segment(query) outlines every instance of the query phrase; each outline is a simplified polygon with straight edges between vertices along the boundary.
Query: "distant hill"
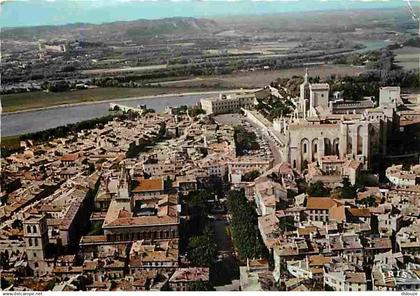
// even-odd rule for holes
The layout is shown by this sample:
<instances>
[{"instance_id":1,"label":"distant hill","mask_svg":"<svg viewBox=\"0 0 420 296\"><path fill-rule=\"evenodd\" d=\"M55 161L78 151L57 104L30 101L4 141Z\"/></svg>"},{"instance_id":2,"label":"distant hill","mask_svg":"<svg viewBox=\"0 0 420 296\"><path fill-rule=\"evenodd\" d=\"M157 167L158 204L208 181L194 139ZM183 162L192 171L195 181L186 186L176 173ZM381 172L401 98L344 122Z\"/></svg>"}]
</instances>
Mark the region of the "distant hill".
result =
<instances>
[{"instance_id":1,"label":"distant hill","mask_svg":"<svg viewBox=\"0 0 420 296\"><path fill-rule=\"evenodd\" d=\"M80 23L56 26L40 26L12 28L3 28L1 34L1 38L8 39L34 41L41 39L61 38L72 39L83 39L87 38L92 39L107 39L107 37L114 40L123 39L134 39L155 36L186 34L213 33L221 30L221 26L211 19L175 17L176 18L167 18L156 20L148 20L124 21L115 22L96 25L92 24Z\"/></svg>"},{"instance_id":2,"label":"distant hill","mask_svg":"<svg viewBox=\"0 0 420 296\"><path fill-rule=\"evenodd\" d=\"M125 40L143 41L147 43L150 38L157 37L172 36L186 34L193 36L199 34L214 34L228 30L238 34L242 33L257 34L264 32L311 32L315 33L342 32L353 32L357 29L366 29L380 27L387 30L404 32L408 29L417 29L417 23L413 21L407 9L403 8L374 10L375 9L358 10L320 11L283 13L260 15L217 17L211 19L205 18L179 17L150 20L143 19L132 21L121 21L96 25L96 24L79 23L66 25L7 28L3 28L0 37L4 39L35 41L42 39L50 40L57 39L100 41L113 41L117 42Z\"/></svg>"}]
</instances>

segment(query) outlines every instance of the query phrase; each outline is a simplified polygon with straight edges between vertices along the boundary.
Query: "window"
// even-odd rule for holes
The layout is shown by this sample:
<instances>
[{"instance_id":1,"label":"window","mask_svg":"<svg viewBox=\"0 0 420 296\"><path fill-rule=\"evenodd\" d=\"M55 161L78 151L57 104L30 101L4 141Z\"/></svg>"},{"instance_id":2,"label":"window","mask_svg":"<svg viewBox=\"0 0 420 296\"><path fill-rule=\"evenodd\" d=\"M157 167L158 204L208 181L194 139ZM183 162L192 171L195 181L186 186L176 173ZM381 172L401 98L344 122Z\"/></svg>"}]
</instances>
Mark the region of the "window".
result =
<instances>
[{"instance_id":1,"label":"window","mask_svg":"<svg viewBox=\"0 0 420 296\"><path fill-rule=\"evenodd\" d=\"M307 153L307 147L306 142L303 146L304 152L305 153Z\"/></svg>"},{"instance_id":2,"label":"window","mask_svg":"<svg viewBox=\"0 0 420 296\"><path fill-rule=\"evenodd\" d=\"M32 246L32 238L29 238L28 240L29 246Z\"/></svg>"},{"instance_id":3,"label":"window","mask_svg":"<svg viewBox=\"0 0 420 296\"><path fill-rule=\"evenodd\" d=\"M34 239L35 246L38 246L38 240L39 239L35 238Z\"/></svg>"},{"instance_id":4,"label":"window","mask_svg":"<svg viewBox=\"0 0 420 296\"><path fill-rule=\"evenodd\" d=\"M33 229L33 233L37 233L37 228L34 224Z\"/></svg>"},{"instance_id":5,"label":"window","mask_svg":"<svg viewBox=\"0 0 420 296\"><path fill-rule=\"evenodd\" d=\"M28 224L27 226L27 232L30 233L31 233L31 228Z\"/></svg>"}]
</instances>

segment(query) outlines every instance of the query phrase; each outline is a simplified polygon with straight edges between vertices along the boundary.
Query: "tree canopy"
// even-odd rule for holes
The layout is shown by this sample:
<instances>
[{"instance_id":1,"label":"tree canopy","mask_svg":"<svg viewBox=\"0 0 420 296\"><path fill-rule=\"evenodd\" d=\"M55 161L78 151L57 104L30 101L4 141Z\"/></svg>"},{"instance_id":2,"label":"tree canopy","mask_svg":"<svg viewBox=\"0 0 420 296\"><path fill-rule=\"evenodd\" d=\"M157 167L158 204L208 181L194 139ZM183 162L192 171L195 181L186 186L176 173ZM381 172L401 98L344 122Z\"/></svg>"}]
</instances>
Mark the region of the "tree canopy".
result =
<instances>
[{"instance_id":1,"label":"tree canopy","mask_svg":"<svg viewBox=\"0 0 420 296\"><path fill-rule=\"evenodd\" d=\"M343 185L340 190L340 194L341 198L346 199L352 199L356 197L357 196L356 187L352 186L348 178L343 178L342 185L343 183Z\"/></svg>"},{"instance_id":2,"label":"tree canopy","mask_svg":"<svg viewBox=\"0 0 420 296\"><path fill-rule=\"evenodd\" d=\"M260 147L257 141L256 133L247 131L244 127L240 126L237 126L234 128L235 132L234 136L236 147L236 151L238 155L242 155L246 153L246 151L251 150L258 150Z\"/></svg>"},{"instance_id":3,"label":"tree canopy","mask_svg":"<svg viewBox=\"0 0 420 296\"><path fill-rule=\"evenodd\" d=\"M187 257L193 266L200 267L210 267L217 255L217 246L214 240L213 235L211 231L207 229L203 234L204 235L194 236L189 239L188 248L188 255Z\"/></svg>"},{"instance_id":4,"label":"tree canopy","mask_svg":"<svg viewBox=\"0 0 420 296\"><path fill-rule=\"evenodd\" d=\"M330 193L329 189L327 189L321 181L316 181L318 182L312 183L307 187L306 193L310 196L313 197L322 197L329 196Z\"/></svg>"},{"instance_id":5,"label":"tree canopy","mask_svg":"<svg viewBox=\"0 0 420 296\"><path fill-rule=\"evenodd\" d=\"M243 175L241 179L245 182L249 182L253 181L260 176L260 172L258 170L255 170L248 172Z\"/></svg>"},{"instance_id":6,"label":"tree canopy","mask_svg":"<svg viewBox=\"0 0 420 296\"><path fill-rule=\"evenodd\" d=\"M200 281L196 281L191 283L188 285L188 291L215 291L214 287L208 282Z\"/></svg>"},{"instance_id":7,"label":"tree canopy","mask_svg":"<svg viewBox=\"0 0 420 296\"><path fill-rule=\"evenodd\" d=\"M227 199L227 206L232 217L232 221L231 223L233 240L235 248L239 253L241 259L244 260L247 258L253 259L254 258L259 258L263 256L264 247L259 236L259 232L256 227L256 214L254 210L248 202L243 191L238 191L232 190L228 192Z\"/></svg>"}]
</instances>

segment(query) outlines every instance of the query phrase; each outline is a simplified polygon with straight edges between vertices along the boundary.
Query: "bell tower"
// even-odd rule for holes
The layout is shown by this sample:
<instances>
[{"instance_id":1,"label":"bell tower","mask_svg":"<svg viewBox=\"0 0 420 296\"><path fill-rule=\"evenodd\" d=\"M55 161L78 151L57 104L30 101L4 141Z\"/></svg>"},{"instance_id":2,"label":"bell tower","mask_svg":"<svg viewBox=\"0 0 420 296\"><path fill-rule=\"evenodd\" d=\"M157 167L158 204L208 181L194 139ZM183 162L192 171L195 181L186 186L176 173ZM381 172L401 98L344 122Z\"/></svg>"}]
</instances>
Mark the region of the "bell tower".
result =
<instances>
[{"instance_id":1,"label":"bell tower","mask_svg":"<svg viewBox=\"0 0 420 296\"><path fill-rule=\"evenodd\" d=\"M48 245L48 231L46 219L45 215L30 215L24 222L23 220L24 239L26 246L26 251L30 264L34 264L38 261L44 261L46 254L46 249Z\"/></svg>"}]
</instances>

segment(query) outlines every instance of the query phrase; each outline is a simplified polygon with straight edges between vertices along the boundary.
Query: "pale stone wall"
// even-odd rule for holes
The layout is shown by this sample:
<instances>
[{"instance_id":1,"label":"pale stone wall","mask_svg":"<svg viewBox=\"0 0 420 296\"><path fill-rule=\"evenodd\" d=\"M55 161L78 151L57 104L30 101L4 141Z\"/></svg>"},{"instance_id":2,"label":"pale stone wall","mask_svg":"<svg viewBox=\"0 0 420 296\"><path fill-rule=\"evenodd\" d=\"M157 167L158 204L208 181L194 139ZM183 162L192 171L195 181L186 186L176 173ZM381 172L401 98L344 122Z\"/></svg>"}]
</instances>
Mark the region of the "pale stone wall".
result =
<instances>
[{"instance_id":1,"label":"pale stone wall","mask_svg":"<svg viewBox=\"0 0 420 296\"><path fill-rule=\"evenodd\" d=\"M366 170L370 165L371 154L370 149L374 141L379 147L379 137L370 137L369 131L370 123L366 121L352 121L330 124L321 124L317 123L313 124L308 123L304 124L291 124L289 128L289 154L288 152L289 160L293 168L300 170L304 169L307 163L318 161L323 155L337 155L340 159L350 158L362 161Z\"/></svg>"}]
</instances>

